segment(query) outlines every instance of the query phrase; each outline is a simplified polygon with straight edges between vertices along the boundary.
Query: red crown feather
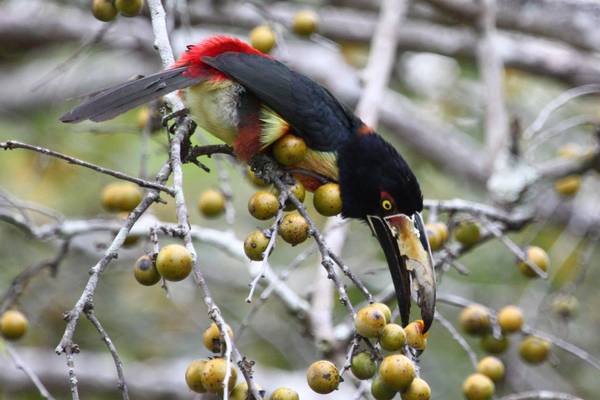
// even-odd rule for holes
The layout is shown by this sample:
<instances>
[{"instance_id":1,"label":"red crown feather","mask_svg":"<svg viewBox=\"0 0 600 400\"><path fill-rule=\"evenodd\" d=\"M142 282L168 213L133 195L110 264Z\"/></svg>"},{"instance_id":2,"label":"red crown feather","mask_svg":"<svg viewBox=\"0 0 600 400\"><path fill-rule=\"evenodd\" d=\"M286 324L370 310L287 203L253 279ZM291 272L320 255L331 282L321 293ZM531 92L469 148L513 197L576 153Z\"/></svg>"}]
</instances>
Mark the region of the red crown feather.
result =
<instances>
[{"instance_id":1,"label":"red crown feather","mask_svg":"<svg viewBox=\"0 0 600 400\"><path fill-rule=\"evenodd\" d=\"M249 54L254 54L266 57L268 56L241 40L233 37L223 36L213 36L195 45L188 46L187 50L176 62L173 66L173 68L188 66L186 73L190 78L194 78L205 75L209 75L214 79L227 79L225 75L219 71L209 66L202 61L204 57L214 57L227 52L233 52Z\"/></svg>"}]
</instances>

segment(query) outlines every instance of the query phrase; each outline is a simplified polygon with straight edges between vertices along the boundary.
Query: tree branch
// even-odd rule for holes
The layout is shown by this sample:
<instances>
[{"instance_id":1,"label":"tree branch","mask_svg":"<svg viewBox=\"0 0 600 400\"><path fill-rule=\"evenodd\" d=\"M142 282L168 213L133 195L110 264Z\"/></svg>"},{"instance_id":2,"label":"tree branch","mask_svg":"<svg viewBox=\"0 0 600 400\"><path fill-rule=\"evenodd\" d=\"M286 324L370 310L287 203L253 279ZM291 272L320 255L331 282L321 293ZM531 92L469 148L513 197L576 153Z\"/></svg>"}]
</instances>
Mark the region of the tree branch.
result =
<instances>
[{"instance_id":1,"label":"tree branch","mask_svg":"<svg viewBox=\"0 0 600 400\"><path fill-rule=\"evenodd\" d=\"M39 378L31 368L24 362L16 351L8 343L4 343L5 348L7 353L17 368L24 372L37 389L41 397L48 400L54 400L54 398L46 388ZM0 315L2 315L1 311Z\"/></svg>"},{"instance_id":2,"label":"tree branch","mask_svg":"<svg viewBox=\"0 0 600 400\"><path fill-rule=\"evenodd\" d=\"M174 195L173 190L159 183L149 181L128 175L121 172L106 168L57 152L45 148L11 140L4 142L0 142L0 149L10 150L17 149L25 149L30 150L49 156L64 160L71 164L79 165L97 172L115 177L119 179L131 182L148 189L153 189L162 191L172 196Z\"/></svg>"}]
</instances>

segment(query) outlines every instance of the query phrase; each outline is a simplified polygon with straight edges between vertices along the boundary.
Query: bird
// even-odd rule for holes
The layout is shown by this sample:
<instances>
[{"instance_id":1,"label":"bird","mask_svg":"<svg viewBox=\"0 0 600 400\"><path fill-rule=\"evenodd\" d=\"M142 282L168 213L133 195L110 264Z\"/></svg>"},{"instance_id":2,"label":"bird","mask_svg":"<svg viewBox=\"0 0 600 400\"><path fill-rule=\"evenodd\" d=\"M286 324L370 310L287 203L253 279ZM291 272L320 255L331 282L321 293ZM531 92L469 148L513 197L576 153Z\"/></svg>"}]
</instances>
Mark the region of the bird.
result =
<instances>
[{"instance_id":1,"label":"bird","mask_svg":"<svg viewBox=\"0 0 600 400\"><path fill-rule=\"evenodd\" d=\"M423 198L419 182L408 164L396 149L335 98L330 91L313 80L237 38L217 35L190 46L171 67L157 73L126 82L92 94L78 106L61 117L61 122L72 123L88 120L99 122L111 119L128 110L175 91L184 99L192 118L199 127L232 146L234 155L241 161L247 163L256 155L267 151L272 144L288 132L301 137L309 148L304 159L293 166L296 170L311 172L298 177L308 190L314 191L321 183L315 176L339 183L342 203L342 217L363 220L378 240L383 250L390 271L403 326L408 325L410 317L411 297L415 297L420 308L425 332L430 328L434 317L436 291L435 270L422 218Z\"/></svg>"}]
</instances>

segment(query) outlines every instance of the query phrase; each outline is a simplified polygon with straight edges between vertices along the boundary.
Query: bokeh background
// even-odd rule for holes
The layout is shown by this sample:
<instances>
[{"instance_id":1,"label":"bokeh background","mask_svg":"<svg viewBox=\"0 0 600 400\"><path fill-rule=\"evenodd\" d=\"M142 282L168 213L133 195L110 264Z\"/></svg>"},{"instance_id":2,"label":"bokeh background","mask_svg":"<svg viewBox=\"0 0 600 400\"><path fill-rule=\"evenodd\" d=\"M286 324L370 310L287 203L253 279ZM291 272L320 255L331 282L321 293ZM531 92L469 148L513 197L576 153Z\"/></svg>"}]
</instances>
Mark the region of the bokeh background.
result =
<instances>
[{"instance_id":1,"label":"bokeh background","mask_svg":"<svg viewBox=\"0 0 600 400\"><path fill-rule=\"evenodd\" d=\"M89 1L7 1L0 1L0 141L14 139L56 150L100 165L135 175L139 174L142 141L138 109L103 124L64 125L57 118L77 102L76 97L123 80L160 69L147 14L134 18L119 18L108 26L92 17ZM580 192L573 198L559 198L553 193L552 182L543 182L525 202L551 204L558 210L510 237L519 244L535 244L546 249L551 259L549 280L523 278L516 267L515 257L495 239L475 249L460 260L471 272L464 277L452 269L445 273L439 289L496 308L512 303L522 307L529 325L567 340L600 358L600 296L597 246L588 266L577 262L584 244L580 220L568 219L575 215L595 220L600 188L596 171L585 174ZM160 287L141 287L130 272L135 259L151 248L144 238L135 245L122 250L101 278L94 302L97 313L120 352L134 398L195 398L185 385L183 373L190 360L208 355L200 336L209 323L199 291L190 280L170 285L169 297ZM405 43L399 48L390 86L420 112L417 117L444 127L433 134L459 131L478 145L484 140L485 96L476 61L466 52L447 55ZM33 280L17 305L31 321L29 334L14 346L58 399L69 397L65 361L53 352L64 330L63 312L72 308L88 278L88 271L114 236L109 232L94 232L74 238L71 249L54 278L44 274ZM281 28L274 54L329 86L348 103L356 99L344 94L360 86L359 73L369 55L369 36L359 37L365 25L355 24L356 33L339 22L351 17L364 24L377 20L377 1L315 1L259 2L285 23L297 8L313 8L321 17L321 26L337 25L341 33L325 33L306 39ZM117 218L101 209L100 190L115 179L32 152L16 150L0 152L0 186L2 194L54 210L66 220ZM256 381L269 391L282 384L296 388L304 399L321 397L309 391L304 376L306 367L321 356L305 327L274 296L255 314L247 331L235 341L241 350L256 363ZM517 336L502 358L507 364L507 379L496 387L499 396L528 389L546 389L568 392L586 399L597 398L599 372L580 359L556 348L548 362L534 367L524 364L517 355ZM167 1L167 9L178 16L171 24L175 53L213 33L227 33L247 39L250 27L268 20L251 1ZM492 203L484 182L472 171L461 171L456 166L474 161L465 159L446 164L423 148L406 141L384 120L380 130L407 158L420 180L427 199L462 199ZM185 165L185 191L192 224L234 233L240 242L254 227L269 227L251 218L246 211L247 200L256 189L246 179L243 167L229 160L220 164L230 176L237 216L232 227L222 218L208 220L195 211L199 193L220 183L214 160L206 159L210 174L193 165ZM245 303L251 275L247 263L200 241L195 245L210 287L228 322L236 329L253 306ZM503 86L508 113L527 127L546 104L577 82L518 65L505 67ZM421 375L431 384L434 399L460 399L462 380L473 370L464 351L439 324L431 332L421 364ZM83 399L106 399L118 397L114 368L98 333L83 319L74 338L83 351L76 358ZM594 123L600 118L598 98L589 95L570 102L549 117L549 128L576 116L587 121L544 142L532 152L533 164L555 159L560 148L569 142L592 150L596 144ZM56 254L58 240L34 240L12 224L0 221L0 295L7 289L13 277L28 266ZM385 259L365 225L352 221L342 258L376 293L390 286ZM38 399L35 389L0 350L0 399ZM426 1L417 1L408 9L407 23L425 23L460 33L471 28L455 23ZM308 300L319 265L317 256L310 256L289 278L289 286ZM149 137L148 170L153 175L166 159L166 134L160 130ZM578 313L568 320L557 317L550 306L555 295L567 289L580 302ZM279 241L270 262L277 273L310 244L291 247ZM166 204L154 204L150 210L160 221L175 222L173 199L163 196ZM572 47L558 38L546 39L549 46L572 49L588 57L596 56L592 50ZM441 304L438 310L456 325L459 309ZM351 398L353 385L347 384L329 398ZM348 318L342 306L336 303L335 324ZM52 224L51 218L35 216L36 224ZM477 339L467 338L479 355L483 355ZM11 212L10 206L3 200L0 212ZM360 302L360 294L352 287L351 298ZM311 210L320 227L326 221ZM191 14L191 26L180 14ZM201 141L217 143L206 135Z\"/></svg>"}]
</instances>

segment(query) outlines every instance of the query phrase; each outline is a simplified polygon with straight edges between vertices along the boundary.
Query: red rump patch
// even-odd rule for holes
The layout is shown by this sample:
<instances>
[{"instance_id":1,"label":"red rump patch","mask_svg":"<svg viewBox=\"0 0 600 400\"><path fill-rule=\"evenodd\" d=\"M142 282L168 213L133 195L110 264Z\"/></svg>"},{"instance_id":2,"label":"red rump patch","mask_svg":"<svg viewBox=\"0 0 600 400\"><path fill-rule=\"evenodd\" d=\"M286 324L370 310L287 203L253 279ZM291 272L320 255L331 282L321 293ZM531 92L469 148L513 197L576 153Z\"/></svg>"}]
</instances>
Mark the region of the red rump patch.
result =
<instances>
[{"instance_id":1,"label":"red rump patch","mask_svg":"<svg viewBox=\"0 0 600 400\"><path fill-rule=\"evenodd\" d=\"M367 125L363 123L358 129L358 134L361 135L368 135L373 134L375 133L373 129Z\"/></svg>"},{"instance_id":2,"label":"red rump patch","mask_svg":"<svg viewBox=\"0 0 600 400\"><path fill-rule=\"evenodd\" d=\"M312 192L313 192L320 187L323 183L318 179L312 176L307 175L299 173L294 173L293 175L295 179L296 179L301 182L307 191Z\"/></svg>"},{"instance_id":3,"label":"red rump patch","mask_svg":"<svg viewBox=\"0 0 600 400\"><path fill-rule=\"evenodd\" d=\"M260 127L257 123L256 125L250 125L239 127L238 134L233 143L233 149L237 158L244 162L249 162L251 158L259 152L261 148L260 137Z\"/></svg>"},{"instance_id":4,"label":"red rump patch","mask_svg":"<svg viewBox=\"0 0 600 400\"><path fill-rule=\"evenodd\" d=\"M226 36L213 36L193 46L188 46L188 50L179 58L173 66L173 68L188 66L187 75L192 78L205 75L209 75L214 79L228 79L225 75L219 71L209 66L202 61L203 57L214 57L227 52L233 52L260 55L266 57L270 57L256 49L239 39Z\"/></svg>"}]
</instances>

